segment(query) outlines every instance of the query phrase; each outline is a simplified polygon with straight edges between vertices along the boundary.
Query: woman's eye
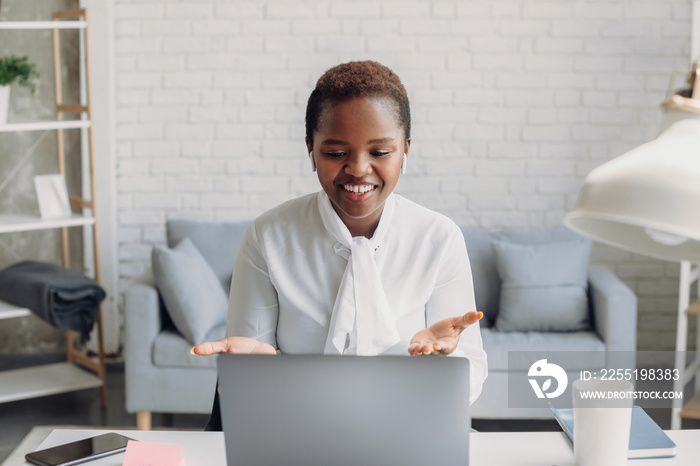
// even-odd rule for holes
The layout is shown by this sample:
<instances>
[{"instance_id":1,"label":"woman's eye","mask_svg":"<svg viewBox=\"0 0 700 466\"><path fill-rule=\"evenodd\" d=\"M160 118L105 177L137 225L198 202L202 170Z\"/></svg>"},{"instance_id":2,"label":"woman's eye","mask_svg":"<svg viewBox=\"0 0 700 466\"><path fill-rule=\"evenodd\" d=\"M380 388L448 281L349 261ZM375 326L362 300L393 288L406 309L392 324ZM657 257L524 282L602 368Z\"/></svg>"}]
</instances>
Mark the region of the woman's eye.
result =
<instances>
[{"instance_id":1,"label":"woman's eye","mask_svg":"<svg viewBox=\"0 0 700 466\"><path fill-rule=\"evenodd\" d=\"M374 156L378 156L379 157L388 155L391 152L381 151L374 151L370 153Z\"/></svg>"},{"instance_id":2,"label":"woman's eye","mask_svg":"<svg viewBox=\"0 0 700 466\"><path fill-rule=\"evenodd\" d=\"M329 157L334 158L338 158L342 157L347 154L344 152L328 152L325 154Z\"/></svg>"}]
</instances>

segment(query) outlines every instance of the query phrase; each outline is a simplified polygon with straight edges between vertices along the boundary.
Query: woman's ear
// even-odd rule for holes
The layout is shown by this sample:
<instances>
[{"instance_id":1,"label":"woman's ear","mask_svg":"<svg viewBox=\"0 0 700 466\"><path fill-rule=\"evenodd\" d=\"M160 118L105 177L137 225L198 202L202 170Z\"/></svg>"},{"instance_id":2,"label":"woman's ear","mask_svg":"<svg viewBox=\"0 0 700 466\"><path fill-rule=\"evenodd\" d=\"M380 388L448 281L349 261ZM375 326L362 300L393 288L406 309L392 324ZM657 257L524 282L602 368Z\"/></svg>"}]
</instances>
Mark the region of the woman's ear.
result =
<instances>
[{"instance_id":1,"label":"woman's ear","mask_svg":"<svg viewBox=\"0 0 700 466\"><path fill-rule=\"evenodd\" d=\"M408 154L410 147L411 142L410 137L409 139L405 141L403 158L402 163L400 170L400 172L402 175L406 173L407 167L407 160Z\"/></svg>"},{"instance_id":2,"label":"woman's ear","mask_svg":"<svg viewBox=\"0 0 700 466\"><path fill-rule=\"evenodd\" d=\"M312 149L312 145L308 139L306 139L306 143L307 149L309 156L312 169L312 172L316 172L316 165Z\"/></svg>"}]
</instances>

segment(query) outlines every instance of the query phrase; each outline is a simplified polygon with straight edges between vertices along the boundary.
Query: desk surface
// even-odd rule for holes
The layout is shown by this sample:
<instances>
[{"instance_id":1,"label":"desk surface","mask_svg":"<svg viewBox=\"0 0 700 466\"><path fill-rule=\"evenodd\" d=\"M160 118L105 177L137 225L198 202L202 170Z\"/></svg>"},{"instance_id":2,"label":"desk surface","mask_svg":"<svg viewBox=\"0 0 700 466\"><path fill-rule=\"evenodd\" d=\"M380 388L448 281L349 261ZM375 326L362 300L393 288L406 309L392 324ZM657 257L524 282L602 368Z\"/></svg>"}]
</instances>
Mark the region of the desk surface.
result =
<instances>
[{"instance_id":1,"label":"desk surface","mask_svg":"<svg viewBox=\"0 0 700 466\"><path fill-rule=\"evenodd\" d=\"M470 433L470 466L476 466L497 464L504 466L511 465L518 466L539 465L574 466L574 460L572 448L564 434L559 432L501 432L497 433ZM135 439L148 442L179 444L183 446L183 454L186 466L213 466L226 464L225 458L223 434L219 432L149 431L117 430L85 430L55 429L37 449L42 449L108 432L117 432ZM676 458L637 460L629 460L628 464L636 466L686 466L697 465L700 457L700 430L676 430L666 432L679 448ZM89 466L121 466L124 454L114 456L91 462Z\"/></svg>"}]
</instances>

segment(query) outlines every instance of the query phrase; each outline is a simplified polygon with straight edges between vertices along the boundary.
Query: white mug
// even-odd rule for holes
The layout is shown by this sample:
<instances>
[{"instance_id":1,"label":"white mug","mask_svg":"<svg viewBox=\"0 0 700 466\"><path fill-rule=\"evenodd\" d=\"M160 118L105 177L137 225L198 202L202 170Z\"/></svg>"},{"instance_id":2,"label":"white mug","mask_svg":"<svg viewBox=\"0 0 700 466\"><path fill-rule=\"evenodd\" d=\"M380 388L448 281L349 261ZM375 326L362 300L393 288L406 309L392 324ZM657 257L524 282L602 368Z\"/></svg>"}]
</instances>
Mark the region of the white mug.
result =
<instances>
[{"instance_id":1,"label":"white mug","mask_svg":"<svg viewBox=\"0 0 700 466\"><path fill-rule=\"evenodd\" d=\"M572 386L574 413L574 451L576 466L587 466L600 465L615 466L627 464L631 424L632 402L633 385L628 381L622 380L601 380L597 379L585 380L578 380L573 382Z\"/></svg>"}]
</instances>

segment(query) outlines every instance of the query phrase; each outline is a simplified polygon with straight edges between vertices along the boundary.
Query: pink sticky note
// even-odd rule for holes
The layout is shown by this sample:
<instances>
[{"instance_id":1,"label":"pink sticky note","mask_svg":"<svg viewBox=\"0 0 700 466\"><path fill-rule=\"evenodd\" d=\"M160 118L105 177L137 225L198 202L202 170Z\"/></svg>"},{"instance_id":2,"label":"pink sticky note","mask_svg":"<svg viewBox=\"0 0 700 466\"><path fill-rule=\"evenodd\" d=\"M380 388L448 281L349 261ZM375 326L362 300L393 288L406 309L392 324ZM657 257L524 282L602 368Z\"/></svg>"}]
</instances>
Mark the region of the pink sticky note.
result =
<instances>
[{"instance_id":1,"label":"pink sticky note","mask_svg":"<svg viewBox=\"0 0 700 466\"><path fill-rule=\"evenodd\" d=\"M150 443L128 440L124 461L122 466L180 466L184 462L182 456L182 445Z\"/></svg>"}]
</instances>

